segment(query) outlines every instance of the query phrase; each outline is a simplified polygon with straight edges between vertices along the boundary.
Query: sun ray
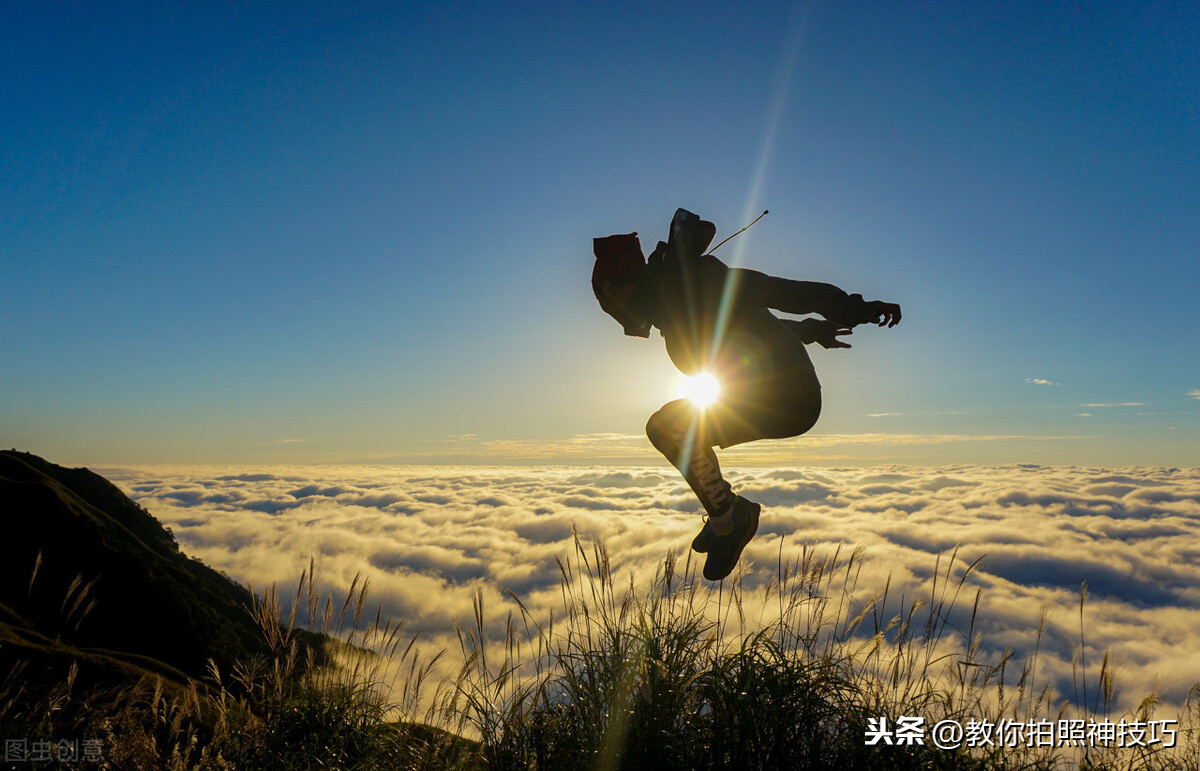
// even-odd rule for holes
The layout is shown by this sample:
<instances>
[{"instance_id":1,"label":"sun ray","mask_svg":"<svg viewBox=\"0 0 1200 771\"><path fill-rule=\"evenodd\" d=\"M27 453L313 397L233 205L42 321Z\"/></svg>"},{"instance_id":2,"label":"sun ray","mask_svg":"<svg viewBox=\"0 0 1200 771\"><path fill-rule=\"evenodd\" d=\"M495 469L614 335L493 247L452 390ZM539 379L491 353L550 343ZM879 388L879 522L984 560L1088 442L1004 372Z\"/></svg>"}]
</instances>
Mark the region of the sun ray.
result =
<instances>
[{"instance_id":1,"label":"sun ray","mask_svg":"<svg viewBox=\"0 0 1200 771\"><path fill-rule=\"evenodd\" d=\"M681 376L677 381L675 389L677 398L687 398L699 407L706 408L717 402L720 395L720 384L716 377L706 372L693 376Z\"/></svg>"},{"instance_id":2,"label":"sun ray","mask_svg":"<svg viewBox=\"0 0 1200 771\"><path fill-rule=\"evenodd\" d=\"M799 55L805 25L798 6L794 9L790 33L785 45L768 108L762 146L748 193L742 220L748 220L753 213L759 209L759 201L765 181L768 162L771 156ZM710 360L714 358L721 344L731 308L732 298L736 296L737 284L734 274L730 274L724 290L715 325ZM738 267L743 263L746 239L734 241L733 255L729 261L730 267Z\"/></svg>"}]
</instances>

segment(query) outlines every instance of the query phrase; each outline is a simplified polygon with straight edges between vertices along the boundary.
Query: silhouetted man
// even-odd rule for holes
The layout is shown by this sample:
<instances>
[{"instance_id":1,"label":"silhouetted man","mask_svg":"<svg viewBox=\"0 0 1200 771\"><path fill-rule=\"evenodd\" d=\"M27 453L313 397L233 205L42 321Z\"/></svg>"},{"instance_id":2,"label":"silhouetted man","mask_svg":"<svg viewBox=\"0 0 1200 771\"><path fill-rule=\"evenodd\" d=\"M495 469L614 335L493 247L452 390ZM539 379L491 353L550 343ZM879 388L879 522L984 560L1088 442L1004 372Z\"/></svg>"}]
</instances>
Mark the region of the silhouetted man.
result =
<instances>
[{"instance_id":1,"label":"silhouetted man","mask_svg":"<svg viewBox=\"0 0 1200 771\"><path fill-rule=\"evenodd\" d=\"M716 233L716 226L681 208L672 219L668 242L660 242L646 261L636 233L594 239L595 264L591 283L601 307L621 324L627 336L648 337L652 326L661 330L671 362L686 376L709 372L721 383L720 400L705 409L686 399L669 402L650 417L646 429L650 441L681 472L707 512L707 521L691 544L694 551L707 554L703 574L708 580L721 580L731 572L758 526L760 505L734 494L721 474L713 446L725 448L758 439L792 437L805 433L816 423L821 407L820 385L804 344L816 342L827 348L850 348L838 338L864 322L893 327L901 320L899 304L865 300L829 284L772 277L753 270L730 268L706 251ZM791 314L820 314L824 319L779 319L769 309Z\"/></svg>"}]
</instances>

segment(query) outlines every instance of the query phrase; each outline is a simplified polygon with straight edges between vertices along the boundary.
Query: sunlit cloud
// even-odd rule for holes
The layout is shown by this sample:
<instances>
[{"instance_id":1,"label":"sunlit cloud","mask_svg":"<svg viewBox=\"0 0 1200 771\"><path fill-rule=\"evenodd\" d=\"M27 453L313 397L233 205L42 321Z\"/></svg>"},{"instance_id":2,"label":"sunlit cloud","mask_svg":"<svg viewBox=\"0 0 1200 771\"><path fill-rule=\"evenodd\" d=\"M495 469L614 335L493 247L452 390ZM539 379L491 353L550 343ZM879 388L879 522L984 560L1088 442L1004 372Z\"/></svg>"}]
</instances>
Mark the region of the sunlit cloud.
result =
<instances>
[{"instance_id":1,"label":"sunlit cloud","mask_svg":"<svg viewBox=\"0 0 1200 771\"><path fill-rule=\"evenodd\" d=\"M1193 389L1195 390L1189 391L1187 395L1191 397L1196 399L1200 399L1200 389Z\"/></svg>"},{"instance_id":2,"label":"sunlit cloud","mask_svg":"<svg viewBox=\"0 0 1200 771\"><path fill-rule=\"evenodd\" d=\"M422 444L408 451L387 453L371 460L382 463L427 462L431 460L442 463L619 463L660 463L664 460L643 434L594 433L554 440L484 439L472 434ZM1095 438L1087 435L887 433L875 432L856 434L830 434L812 433L792 438L751 443L730 448L721 456L737 463L775 463L798 459L811 460L837 460L840 450L861 450L873 448L885 453L890 448L947 445L963 443L1080 441ZM881 413L871 417L884 417L901 413Z\"/></svg>"},{"instance_id":3,"label":"sunlit cloud","mask_svg":"<svg viewBox=\"0 0 1200 771\"><path fill-rule=\"evenodd\" d=\"M1049 386L1057 386L1061 383L1042 378L1025 378L1025 382L1036 385Z\"/></svg>"},{"instance_id":4,"label":"sunlit cloud","mask_svg":"<svg viewBox=\"0 0 1200 771\"><path fill-rule=\"evenodd\" d=\"M866 417L876 418L881 417L920 416L959 416L969 414L966 410L957 409L955 410L927 410L903 413L901 412L890 412L868 413Z\"/></svg>"},{"instance_id":5,"label":"sunlit cloud","mask_svg":"<svg viewBox=\"0 0 1200 771\"><path fill-rule=\"evenodd\" d=\"M731 468L727 475L737 491L765 505L759 533L746 549L747 585L760 587L775 573L778 557L793 558L804 545L825 552L862 545L867 549L858 588L864 598L890 581L895 596L916 597L936 564L955 548L962 563L981 560L971 586L983 589L977 624L987 650L1030 652L1042 607L1051 609L1038 667L1063 694L1070 683L1072 654L1079 641L1079 588L1086 581L1090 597L1085 609L1087 658L1098 662L1110 648L1122 673L1118 698L1128 708L1157 687L1166 704L1181 703L1200 670L1200 470L1055 468L1035 466L978 467L959 465L936 468ZM470 620L472 593L481 591L496 618L516 607L503 591L511 589L534 614L548 614L559 600L557 560L571 553L573 536L605 545L618 575L647 579L670 549L684 555L700 523L699 506L681 478L661 461L652 467L286 466L260 468L158 467L101 470L174 531L184 551L254 587L292 584L313 557L330 587L346 587L357 572L371 578L374 599L389 613L422 630L427 644L455 649L453 625ZM967 628L969 606L952 611L952 624Z\"/></svg>"},{"instance_id":6,"label":"sunlit cloud","mask_svg":"<svg viewBox=\"0 0 1200 771\"><path fill-rule=\"evenodd\" d=\"M1145 402L1124 402L1122 403L1088 403L1080 405L1081 407L1088 408L1104 408L1127 407L1145 406Z\"/></svg>"}]
</instances>

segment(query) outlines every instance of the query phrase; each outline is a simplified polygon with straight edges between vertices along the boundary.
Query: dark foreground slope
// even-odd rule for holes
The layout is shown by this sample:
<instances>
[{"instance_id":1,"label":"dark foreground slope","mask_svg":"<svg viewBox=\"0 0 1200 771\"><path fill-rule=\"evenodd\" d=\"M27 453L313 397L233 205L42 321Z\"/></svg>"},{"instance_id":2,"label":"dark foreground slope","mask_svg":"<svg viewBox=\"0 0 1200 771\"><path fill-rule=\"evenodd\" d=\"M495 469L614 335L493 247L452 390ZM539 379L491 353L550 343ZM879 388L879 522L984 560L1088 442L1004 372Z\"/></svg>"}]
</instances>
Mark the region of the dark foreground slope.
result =
<instances>
[{"instance_id":1,"label":"dark foreground slope","mask_svg":"<svg viewBox=\"0 0 1200 771\"><path fill-rule=\"evenodd\" d=\"M223 666L261 651L262 636L247 608L251 598L248 591L200 562L181 554L171 534L154 518L105 479L85 469L66 469L27 453L0 450L0 633L0 663L13 659L78 658L83 668L157 671L179 680L179 673L201 678L210 657Z\"/></svg>"},{"instance_id":2,"label":"dark foreground slope","mask_svg":"<svg viewBox=\"0 0 1200 771\"><path fill-rule=\"evenodd\" d=\"M272 600L258 603L259 620L248 609L253 600L247 590L180 551L170 532L111 483L85 469L66 469L27 453L0 451L0 736L46 743L78 736L100 745L105 768L264 771L351 768L372 771L404 769L480 769L478 745L434 726L393 719L375 653L359 648L365 658L348 667L329 666L330 637L297 628L281 635L272 628L285 610ZM390 659L402 641L397 624L377 622L373 634ZM75 767L50 761L29 763L28 768ZM208 660L216 660L220 675L210 674Z\"/></svg>"}]
</instances>

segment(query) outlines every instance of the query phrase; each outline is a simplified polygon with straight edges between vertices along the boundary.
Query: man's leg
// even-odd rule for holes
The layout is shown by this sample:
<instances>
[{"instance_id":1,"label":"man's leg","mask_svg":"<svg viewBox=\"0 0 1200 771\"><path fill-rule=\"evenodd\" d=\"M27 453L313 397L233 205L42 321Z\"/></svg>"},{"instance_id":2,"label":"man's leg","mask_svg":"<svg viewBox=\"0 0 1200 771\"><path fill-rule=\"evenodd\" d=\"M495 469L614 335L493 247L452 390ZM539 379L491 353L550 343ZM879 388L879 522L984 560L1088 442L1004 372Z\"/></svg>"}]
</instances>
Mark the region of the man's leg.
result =
<instances>
[{"instance_id":1,"label":"man's leg","mask_svg":"<svg viewBox=\"0 0 1200 771\"><path fill-rule=\"evenodd\" d=\"M724 579L735 567L745 546L757 531L760 506L732 493L730 486L722 477L712 445L716 440L706 424L708 417L687 401L680 400L666 405L652 416L647 425L647 433L652 442L682 473L708 513L708 520L692 544L693 550L707 553L702 573L707 580L716 581Z\"/></svg>"},{"instance_id":2,"label":"man's leg","mask_svg":"<svg viewBox=\"0 0 1200 771\"><path fill-rule=\"evenodd\" d=\"M813 377L811 387L803 387L793 380L785 381L788 387L774 391L769 399L761 390L758 399L718 407L707 413L699 411L687 400L670 402L653 415L647 423L647 434L653 444L683 475L709 515L708 521L693 541L692 550L708 554L704 568L705 578L716 581L725 578L736 564L744 548L757 530L760 506L734 494L721 475L713 444L727 447L761 438L781 438L803 434L815 424L821 408L820 389Z\"/></svg>"},{"instance_id":3,"label":"man's leg","mask_svg":"<svg viewBox=\"0 0 1200 771\"><path fill-rule=\"evenodd\" d=\"M682 399L668 403L650 417L646 427L647 435L651 442L682 474L710 517L718 517L728 512L735 498L728 483L723 479L716 455L712 448L711 432L702 411L695 408L690 401Z\"/></svg>"}]
</instances>

